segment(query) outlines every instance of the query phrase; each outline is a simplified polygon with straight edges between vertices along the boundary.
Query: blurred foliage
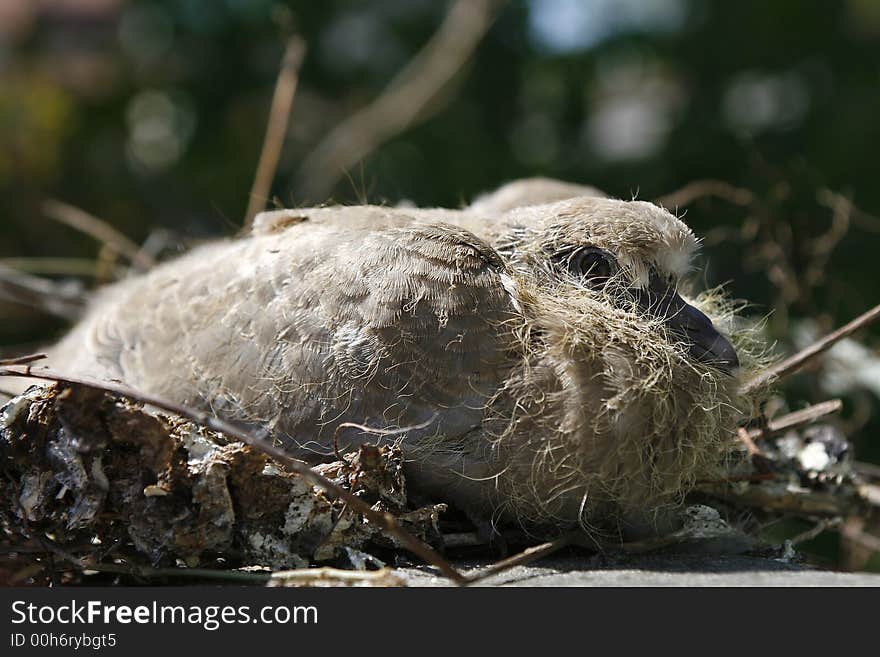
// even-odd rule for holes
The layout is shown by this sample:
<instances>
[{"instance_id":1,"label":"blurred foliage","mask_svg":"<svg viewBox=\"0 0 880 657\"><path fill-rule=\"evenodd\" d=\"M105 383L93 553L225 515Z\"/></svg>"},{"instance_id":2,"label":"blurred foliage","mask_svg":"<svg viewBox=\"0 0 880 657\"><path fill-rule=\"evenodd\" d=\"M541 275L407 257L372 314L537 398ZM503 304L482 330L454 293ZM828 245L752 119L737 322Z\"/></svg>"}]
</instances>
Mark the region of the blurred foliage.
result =
<instances>
[{"instance_id":1,"label":"blurred foliage","mask_svg":"<svg viewBox=\"0 0 880 657\"><path fill-rule=\"evenodd\" d=\"M60 90L52 81L36 76L6 79L0 99L0 124L4 129L4 147L0 154L0 180L20 179L53 180L58 172L61 146L71 131L73 119L71 98Z\"/></svg>"},{"instance_id":2,"label":"blurred foliage","mask_svg":"<svg viewBox=\"0 0 880 657\"><path fill-rule=\"evenodd\" d=\"M879 301L876 270L880 201L875 191L880 122L880 2L860 0L803 3L797 0L521 0L507 5L467 66L422 122L376 150L334 190L333 199L341 202L410 200L420 205L457 205L512 178L546 175L594 185L615 196L655 199L698 179L716 179L751 192L752 200L743 204L703 198L687 208L687 221L706 237L706 283L727 283L736 296L751 300L755 314L773 313L767 329L782 348L794 349L798 318L814 318L822 331L843 322ZM100 216L140 243L160 228L189 239L232 234L241 226L285 38L297 31L309 47L273 192L285 206L324 202L324 198L306 198L298 187L300 163L331 128L375 97L438 28L448 4L429 0L326 0L5 0L0 13L0 257L97 258L100 247L89 238L46 219L38 209L43 199L57 198ZM847 415L860 458L880 462L876 392L850 387ZM58 321L3 305L0 344L36 343L62 328ZM836 215L821 194L826 188L840 193L858 206L820 260L816 254ZM791 407L828 397L817 376L795 376L787 392ZM880 329L859 337L871 348Z\"/></svg>"}]
</instances>

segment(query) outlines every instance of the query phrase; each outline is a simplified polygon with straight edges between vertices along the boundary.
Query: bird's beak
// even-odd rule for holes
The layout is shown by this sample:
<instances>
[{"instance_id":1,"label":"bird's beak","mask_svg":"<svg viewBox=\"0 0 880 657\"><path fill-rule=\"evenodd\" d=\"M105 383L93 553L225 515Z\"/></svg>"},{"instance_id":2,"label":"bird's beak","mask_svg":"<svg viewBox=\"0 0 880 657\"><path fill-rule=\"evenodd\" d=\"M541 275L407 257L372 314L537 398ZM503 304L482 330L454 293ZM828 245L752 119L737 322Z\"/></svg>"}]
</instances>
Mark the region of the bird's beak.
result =
<instances>
[{"instance_id":1,"label":"bird's beak","mask_svg":"<svg viewBox=\"0 0 880 657\"><path fill-rule=\"evenodd\" d=\"M656 276L652 276L647 289L636 290L636 297L640 307L656 317L663 319L671 331L684 339L689 346L689 354L696 360L713 366L725 372L729 373L740 364L734 348L729 341L718 332L708 317L698 309L685 302L675 289Z\"/></svg>"}]
</instances>

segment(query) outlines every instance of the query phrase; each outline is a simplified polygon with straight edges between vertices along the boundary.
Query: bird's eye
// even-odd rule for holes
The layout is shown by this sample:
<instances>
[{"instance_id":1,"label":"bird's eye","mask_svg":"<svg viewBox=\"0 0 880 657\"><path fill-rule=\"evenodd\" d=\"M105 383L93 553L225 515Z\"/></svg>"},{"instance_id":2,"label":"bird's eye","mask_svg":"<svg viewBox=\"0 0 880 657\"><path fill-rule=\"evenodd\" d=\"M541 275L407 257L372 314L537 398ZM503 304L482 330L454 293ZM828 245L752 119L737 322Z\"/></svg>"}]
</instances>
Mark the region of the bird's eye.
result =
<instances>
[{"instance_id":1,"label":"bird's eye","mask_svg":"<svg viewBox=\"0 0 880 657\"><path fill-rule=\"evenodd\" d=\"M592 247L581 247L559 255L557 259L570 273L587 281L594 286L601 286L613 275L615 262L613 256L606 251Z\"/></svg>"}]
</instances>

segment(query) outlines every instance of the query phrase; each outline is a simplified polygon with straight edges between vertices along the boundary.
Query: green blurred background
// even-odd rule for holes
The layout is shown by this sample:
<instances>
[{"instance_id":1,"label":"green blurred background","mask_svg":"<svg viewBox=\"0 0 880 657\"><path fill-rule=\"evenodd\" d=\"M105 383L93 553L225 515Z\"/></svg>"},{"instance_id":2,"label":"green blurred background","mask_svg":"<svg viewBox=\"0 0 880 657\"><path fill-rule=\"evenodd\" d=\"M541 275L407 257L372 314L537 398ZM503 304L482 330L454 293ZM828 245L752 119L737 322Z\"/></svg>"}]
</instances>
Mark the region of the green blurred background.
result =
<instances>
[{"instance_id":1,"label":"green blurred background","mask_svg":"<svg viewBox=\"0 0 880 657\"><path fill-rule=\"evenodd\" d=\"M880 302L877 249L880 244L880 196L875 194L880 143L880 3L876 0L802 1L610 0L523 0L505 4L474 54L418 121L373 151L323 195L314 198L299 169L306 157L338 123L375 99L439 27L450 4L425 0L345 1L197 0L0 0L0 264L88 288L113 273L96 241L46 217L40 205L50 198L70 203L111 223L138 243L149 242L163 258L197 240L236 233L241 227L285 41L296 32L309 44L272 195L284 206L361 201L456 206L511 179L540 174L595 185L613 196L658 199L703 179L717 180L716 193L688 202L686 219L704 238L705 284L726 283L735 296L751 301L753 315L769 314L768 333L787 352ZM855 443L857 459L879 463L880 364L875 327L788 383L784 395L790 410L837 395L847 400L841 426ZM65 321L19 303L0 302L0 348L18 352L63 331Z\"/></svg>"}]
</instances>

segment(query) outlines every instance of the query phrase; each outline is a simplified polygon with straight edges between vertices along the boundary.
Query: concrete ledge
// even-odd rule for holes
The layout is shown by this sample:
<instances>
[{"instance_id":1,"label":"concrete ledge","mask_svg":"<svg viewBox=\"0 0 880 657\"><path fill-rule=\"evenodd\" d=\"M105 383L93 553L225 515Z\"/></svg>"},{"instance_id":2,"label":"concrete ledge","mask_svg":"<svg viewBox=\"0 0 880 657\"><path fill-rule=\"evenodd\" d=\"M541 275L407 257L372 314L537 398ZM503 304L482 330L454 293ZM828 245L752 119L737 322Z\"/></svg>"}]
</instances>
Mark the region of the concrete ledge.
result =
<instances>
[{"instance_id":1,"label":"concrete ledge","mask_svg":"<svg viewBox=\"0 0 880 657\"><path fill-rule=\"evenodd\" d=\"M843 573L813 569L781 560L739 555L649 555L625 557L605 557L601 556L579 556L551 557L531 565L520 566L485 580L479 585L496 586L558 587L672 586L677 587L717 587L784 586L807 587L821 586L840 587L869 587L880 586L880 574L860 573ZM445 586L449 583L426 569L402 568L395 571L411 586ZM462 563L456 564L469 572L475 565Z\"/></svg>"}]
</instances>

